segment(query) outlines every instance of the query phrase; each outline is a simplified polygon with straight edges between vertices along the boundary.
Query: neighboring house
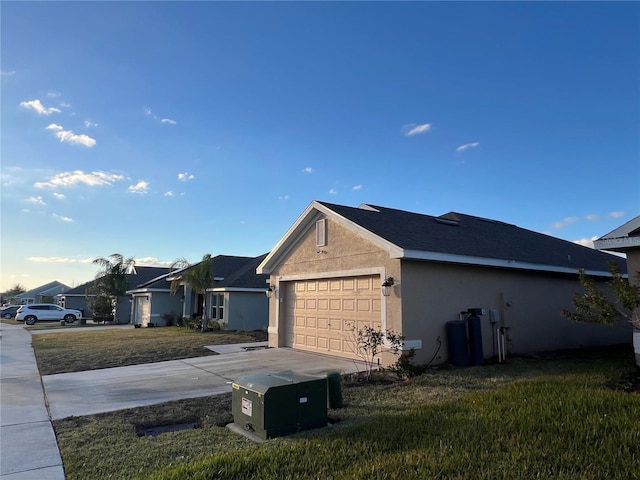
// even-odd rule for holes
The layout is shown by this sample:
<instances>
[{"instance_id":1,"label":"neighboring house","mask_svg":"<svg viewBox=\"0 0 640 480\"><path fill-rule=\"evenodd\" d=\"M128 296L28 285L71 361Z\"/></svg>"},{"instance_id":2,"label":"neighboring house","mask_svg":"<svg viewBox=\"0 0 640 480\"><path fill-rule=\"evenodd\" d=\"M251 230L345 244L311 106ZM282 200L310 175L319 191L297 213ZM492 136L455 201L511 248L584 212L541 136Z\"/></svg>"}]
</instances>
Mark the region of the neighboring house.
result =
<instances>
[{"instance_id":1,"label":"neighboring house","mask_svg":"<svg viewBox=\"0 0 640 480\"><path fill-rule=\"evenodd\" d=\"M595 249L619 252L626 254L627 271L629 272L629 281L640 286L640 216L638 216L618 228L598 239L594 243ZM636 362L640 367L640 323L635 326L633 334L633 340L635 352Z\"/></svg>"},{"instance_id":2,"label":"neighboring house","mask_svg":"<svg viewBox=\"0 0 640 480\"><path fill-rule=\"evenodd\" d=\"M213 257L211 267L215 281L214 286L207 291L207 305L209 309L209 319L219 321L226 329L247 331L266 328L268 324L268 299L265 294L268 289L267 281L268 275L256 275L256 268L267 254L257 257L245 257L220 255ZM202 295L192 291L189 287L182 286L176 294L170 294L170 285L173 278L179 280L181 269L170 274L156 278L129 291L132 296L131 313L134 323L147 326L151 323L157 326L164 326L167 320L163 317L167 315L190 318L202 315Z\"/></svg>"},{"instance_id":3,"label":"neighboring house","mask_svg":"<svg viewBox=\"0 0 640 480\"><path fill-rule=\"evenodd\" d=\"M87 289L93 287L94 281L90 281L58 295L57 294L58 304L66 308L71 308L81 310L85 318L92 318L93 314L87 304ZM165 267L137 266L133 266L131 271L128 275L128 283L130 288L149 282L152 279L167 274L169 269ZM120 297L118 303L118 323L131 323L131 296L127 294Z\"/></svg>"},{"instance_id":4,"label":"neighboring house","mask_svg":"<svg viewBox=\"0 0 640 480\"><path fill-rule=\"evenodd\" d=\"M68 291L70 287L57 281L53 281L46 284L22 293L15 296L11 303L18 304L45 303L55 303L56 296L61 293Z\"/></svg>"},{"instance_id":5,"label":"neighboring house","mask_svg":"<svg viewBox=\"0 0 640 480\"><path fill-rule=\"evenodd\" d=\"M320 353L355 358L353 325L359 329L366 325L394 330L405 337L405 348L416 349L415 361L440 363L448 360L447 322L459 320L469 308L484 308L487 314L481 318L481 344L484 358L496 355L495 337L504 334L508 353L513 354L628 342L629 325L610 326L575 324L561 316L562 308L571 308L573 292L579 290L578 269L585 268L588 274L599 280L609 277L608 262L617 262L625 273L624 260L616 256L498 221L451 212L438 217L364 204L357 208L313 201L260 265L256 272L270 275L270 284L274 292L270 301L269 342L270 347L290 347ZM381 361L386 364L394 359L386 353Z\"/></svg>"}]
</instances>

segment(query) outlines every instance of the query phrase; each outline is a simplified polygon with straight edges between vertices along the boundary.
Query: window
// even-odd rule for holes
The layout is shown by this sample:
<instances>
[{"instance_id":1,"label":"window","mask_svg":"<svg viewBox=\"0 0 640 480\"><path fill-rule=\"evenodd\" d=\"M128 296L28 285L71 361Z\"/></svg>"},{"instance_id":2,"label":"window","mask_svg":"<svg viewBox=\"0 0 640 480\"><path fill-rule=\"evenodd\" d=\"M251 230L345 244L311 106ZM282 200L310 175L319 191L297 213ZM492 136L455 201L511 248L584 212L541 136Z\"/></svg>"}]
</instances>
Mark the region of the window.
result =
<instances>
[{"instance_id":1,"label":"window","mask_svg":"<svg viewBox=\"0 0 640 480\"><path fill-rule=\"evenodd\" d=\"M224 294L213 294L212 296L211 317L213 320L222 321L224 320Z\"/></svg>"},{"instance_id":2,"label":"window","mask_svg":"<svg viewBox=\"0 0 640 480\"><path fill-rule=\"evenodd\" d=\"M326 219L323 219L316 221L316 246L319 247L326 246L327 242L326 241Z\"/></svg>"}]
</instances>

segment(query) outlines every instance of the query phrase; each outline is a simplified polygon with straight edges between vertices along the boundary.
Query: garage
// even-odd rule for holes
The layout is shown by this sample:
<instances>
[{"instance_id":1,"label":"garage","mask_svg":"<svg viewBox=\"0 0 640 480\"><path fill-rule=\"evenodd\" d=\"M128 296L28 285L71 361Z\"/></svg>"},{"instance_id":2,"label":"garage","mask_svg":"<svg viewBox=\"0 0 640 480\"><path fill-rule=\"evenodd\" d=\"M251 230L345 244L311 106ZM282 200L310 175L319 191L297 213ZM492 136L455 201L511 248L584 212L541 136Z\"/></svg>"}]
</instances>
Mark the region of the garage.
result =
<instances>
[{"instance_id":1,"label":"garage","mask_svg":"<svg viewBox=\"0 0 640 480\"><path fill-rule=\"evenodd\" d=\"M286 345L298 349L352 358L357 358L354 351L352 325L359 329L366 325L381 327L381 304L380 275L362 276L298 280L281 284L285 293L285 301L284 316Z\"/></svg>"}]
</instances>

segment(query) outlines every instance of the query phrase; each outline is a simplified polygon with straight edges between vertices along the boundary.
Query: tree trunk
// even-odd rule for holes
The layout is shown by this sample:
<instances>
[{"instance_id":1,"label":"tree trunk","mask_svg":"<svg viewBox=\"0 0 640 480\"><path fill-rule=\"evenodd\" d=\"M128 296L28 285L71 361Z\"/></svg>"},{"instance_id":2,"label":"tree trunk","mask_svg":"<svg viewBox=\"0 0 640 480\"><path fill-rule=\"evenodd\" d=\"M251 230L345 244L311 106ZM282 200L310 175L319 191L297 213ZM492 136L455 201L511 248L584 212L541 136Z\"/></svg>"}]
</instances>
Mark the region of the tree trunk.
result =
<instances>
[{"instance_id":1,"label":"tree trunk","mask_svg":"<svg viewBox=\"0 0 640 480\"><path fill-rule=\"evenodd\" d=\"M203 309L202 322L202 326L201 330L203 333L207 331L208 318L206 306L206 289L203 293Z\"/></svg>"}]
</instances>

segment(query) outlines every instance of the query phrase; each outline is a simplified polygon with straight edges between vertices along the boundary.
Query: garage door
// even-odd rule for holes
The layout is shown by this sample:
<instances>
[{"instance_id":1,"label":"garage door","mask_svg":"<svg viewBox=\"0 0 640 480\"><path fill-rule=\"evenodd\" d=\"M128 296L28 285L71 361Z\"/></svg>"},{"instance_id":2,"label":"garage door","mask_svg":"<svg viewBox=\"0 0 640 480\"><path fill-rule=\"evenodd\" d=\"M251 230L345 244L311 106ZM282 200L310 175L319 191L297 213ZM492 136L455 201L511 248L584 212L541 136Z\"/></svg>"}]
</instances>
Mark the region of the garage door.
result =
<instances>
[{"instance_id":1,"label":"garage door","mask_svg":"<svg viewBox=\"0 0 640 480\"><path fill-rule=\"evenodd\" d=\"M381 320L381 304L380 277L376 275L367 276L305 280L285 283L285 331L286 345L294 348L346 357L355 358L353 326L359 329L366 325L380 328Z\"/></svg>"}]
</instances>

